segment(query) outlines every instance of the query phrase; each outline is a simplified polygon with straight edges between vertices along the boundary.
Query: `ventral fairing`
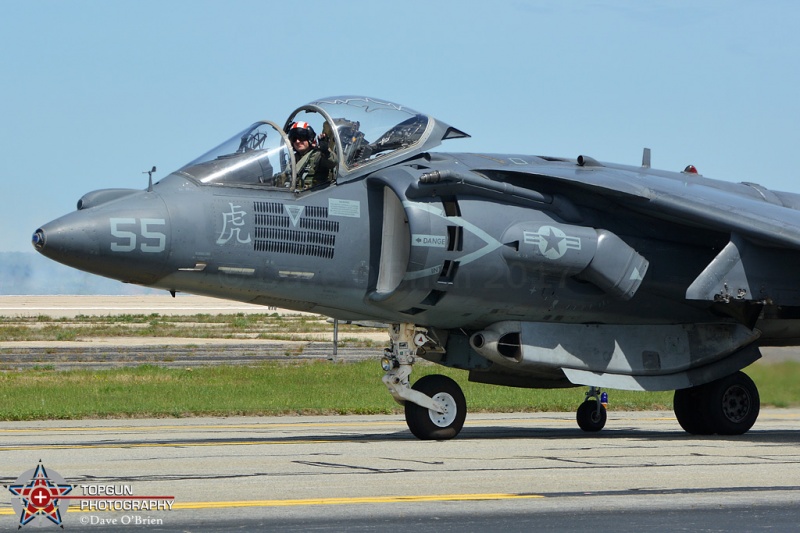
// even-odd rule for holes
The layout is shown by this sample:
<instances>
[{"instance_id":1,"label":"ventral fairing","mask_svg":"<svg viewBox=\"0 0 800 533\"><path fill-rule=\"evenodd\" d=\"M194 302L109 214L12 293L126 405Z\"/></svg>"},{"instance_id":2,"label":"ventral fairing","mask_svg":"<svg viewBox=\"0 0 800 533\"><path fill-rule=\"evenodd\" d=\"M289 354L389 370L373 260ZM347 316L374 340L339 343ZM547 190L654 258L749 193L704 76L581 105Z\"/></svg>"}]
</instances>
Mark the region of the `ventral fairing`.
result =
<instances>
[{"instance_id":1,"label":"ventral fairing","mask_svg":"<svg viewBox=\"0 0 800 533\"><path fill-rule=\"evenodd\" d=\"M587 431L599 431L607 420L600 389L675 390L675 412L681 427L693 434L742 434L752 427L759 413L759 393L742 369L760 357L759 346L796 345L800 340L800 292L797 281L800 264L800 196L748 183L735 184L703 178L692 166L680 173L651 169L647 150L640 167L605 163L581 154L576 159L516 154L449 153L433 150L444 141L469 135L428 115L388 101L360 96L323 98L298 108L283 122L260 121L144 190L112 189L89 192L79 201L78 210L42 226L33 235L33 246L45 256L79 269L129 283L321 314L341 320L386 322L391 342L382 357L385 385L404 409L409 429L422 440L456 437L466 418L466 401L458 384L443 376L429 376L412 383L412 366L420 358L467 372L471 381L503 386L542 388L587 386L586 399L577 411L578 424Z\"/></svg>"}]
</instances>

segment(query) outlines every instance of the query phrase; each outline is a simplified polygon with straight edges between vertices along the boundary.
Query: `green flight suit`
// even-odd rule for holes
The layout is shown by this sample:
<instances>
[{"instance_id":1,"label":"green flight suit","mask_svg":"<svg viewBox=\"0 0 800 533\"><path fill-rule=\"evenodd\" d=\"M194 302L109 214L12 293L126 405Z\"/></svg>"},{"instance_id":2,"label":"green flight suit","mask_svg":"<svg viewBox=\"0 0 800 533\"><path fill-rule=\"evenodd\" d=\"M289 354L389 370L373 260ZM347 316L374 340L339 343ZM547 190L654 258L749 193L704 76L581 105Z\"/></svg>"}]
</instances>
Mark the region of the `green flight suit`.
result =
<instances>
[{"instance_id":1,"label":"green flight suit","mask_svg":"<svg viewBox=\"0 0 800 533\"><path fill-rule=\"evenodd\" d=\"M299 190L305 190L320 184L335 180L335 173L337 166L337 158L333 150L329 150L327 158L319 148L313 148L297 160L297 179L296 188Z\"/></svg>"}]
</instances>

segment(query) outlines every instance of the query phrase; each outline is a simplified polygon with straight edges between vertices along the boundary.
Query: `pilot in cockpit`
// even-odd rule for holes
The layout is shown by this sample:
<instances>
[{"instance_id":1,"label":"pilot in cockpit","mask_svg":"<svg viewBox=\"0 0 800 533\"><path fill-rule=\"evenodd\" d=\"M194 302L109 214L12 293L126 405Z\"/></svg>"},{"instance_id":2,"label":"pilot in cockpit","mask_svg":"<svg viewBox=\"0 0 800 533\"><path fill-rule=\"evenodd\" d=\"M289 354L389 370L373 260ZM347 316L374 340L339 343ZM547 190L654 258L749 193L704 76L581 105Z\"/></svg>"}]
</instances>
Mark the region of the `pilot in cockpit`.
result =
<instances>
[{"instance_id":1,"label":"pilot in cockpit","mask_svg":"<svg viewBox=\"0 0 800 533\"><path fill-rule=\"evenodd\" d=\"M329 136L324 133L317 138L313 128L306 122L293 122L290 127L287 135L292 144L296 159L297 177L296 186L298 190L305 190L317 185L333 181L337 164L337 158L334 150L330 150Z\"/></svg>"}]
</instances>

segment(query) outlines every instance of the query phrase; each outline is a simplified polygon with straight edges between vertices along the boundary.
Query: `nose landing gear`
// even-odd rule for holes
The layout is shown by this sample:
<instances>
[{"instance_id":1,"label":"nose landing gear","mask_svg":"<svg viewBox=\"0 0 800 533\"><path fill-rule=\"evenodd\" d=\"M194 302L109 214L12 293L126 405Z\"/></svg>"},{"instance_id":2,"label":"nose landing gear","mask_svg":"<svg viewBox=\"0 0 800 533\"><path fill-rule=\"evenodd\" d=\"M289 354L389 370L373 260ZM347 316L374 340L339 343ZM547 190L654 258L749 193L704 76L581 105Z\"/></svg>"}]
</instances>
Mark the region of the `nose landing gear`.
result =
<instances>
[{"instance_id":1,"label":"nose landing gear","mask_svg":"<svg viewBox=\"0 0 800 533\"><path fill-rule=\"evenodd\" d=\"M463 427L467 411L465 397L459 385L451 378L441 375L431 375L421 378L411 388L409 379L418 349L430 340L426 335L427 331L412 324L403 323L390 326L391 348L386 350L381 364L385 373L383 381L396 401L404 406L407 425L416 437L423 440L446 440L455 437Z\"/></svg>"}]
</instances>

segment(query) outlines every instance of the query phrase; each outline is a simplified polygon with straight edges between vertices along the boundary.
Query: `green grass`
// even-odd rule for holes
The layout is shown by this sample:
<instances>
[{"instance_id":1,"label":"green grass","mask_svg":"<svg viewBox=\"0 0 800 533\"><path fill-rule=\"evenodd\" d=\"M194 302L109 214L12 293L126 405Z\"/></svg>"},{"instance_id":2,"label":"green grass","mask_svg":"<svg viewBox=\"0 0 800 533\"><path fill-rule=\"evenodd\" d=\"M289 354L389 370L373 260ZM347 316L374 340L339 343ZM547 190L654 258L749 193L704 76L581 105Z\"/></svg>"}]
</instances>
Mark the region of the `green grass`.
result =
<instances>
[{"instance_id":1,"label":"green grass","mask_svg":"<svg viewBox=\"0 0 800 533\"><path fill-rule=\"evenodd\" d=\"M105 316L79 316L72 318L53 318L42 315L35 317L0 317L0 341L18 341L77 340L85 338L132 336L141 337L232 338L244 337L283 340L310 340L309 334L332 334L333 328L326 318L314 315L238 314L223 315L196 314L190 316L150 314ZM352 332L364 332L363 328L353 325L339 324L340 337ZM366 340L365 345L372 344Z\"/></svg>"},{"instance_id":2,"label":"green grass","mask_svg":"<svg viewBox=\"0 0 800 533\"><path fill-rule=\"evenodd\" d=\"M268 363L255 367L227 366L202 367L193 369L170 369L146 365L133 368L93 371L56 371L46 365L31 370L0 373L0 420L65 419L120 417L158 417L307 414L369 414L402 412L379 379L383 373L376 362L342 363L313 362ZM417 364L412 376L413 380L430 373L446 374L457 380L465 391L470 412L574 411L583 398L583 388L548 390L517 389L470 383L466 373L429 364ZM763 406L800 406L800 365L794 361L775 364L758 364L746 369L759 387ZM630 410L671 409L672 392L645 392L609 391L611 410Z\"/></svg>"},{"instance_id":3,"label":"green grass","mask_svg":"<svg viewBox=\"0 0 800 533\"><path fill-rule=\"evenodd\" d=\"M744 370L753 380L758 387L762 406L764 405L783 408L800 406L800 362L792 361L771 364L757 363Z\"/></svg>"}]
</instances>

